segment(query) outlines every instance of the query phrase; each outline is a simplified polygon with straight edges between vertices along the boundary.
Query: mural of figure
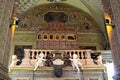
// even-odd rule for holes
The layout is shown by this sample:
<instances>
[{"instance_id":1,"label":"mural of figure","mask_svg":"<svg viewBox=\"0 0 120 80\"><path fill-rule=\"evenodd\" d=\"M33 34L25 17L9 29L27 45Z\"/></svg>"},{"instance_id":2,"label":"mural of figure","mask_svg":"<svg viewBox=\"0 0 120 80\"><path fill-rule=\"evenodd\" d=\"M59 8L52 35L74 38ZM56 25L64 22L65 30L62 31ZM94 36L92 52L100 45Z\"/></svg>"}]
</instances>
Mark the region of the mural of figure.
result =
<instances>
[{"instance_id":1,"label":"mural of figure","mask_svg":"<svg viewBox=\"0 0 120 80\"><path fill-rule=\"evenodd\" d=\"M16 55L12 55L12 61L9 67L9 73L11 71L11 67L16 66L18 60Z\"/></svg>"},{"instance_id":2,"label":"mural of figure","mask_svg":"<svg viewBox=\"0 0 120 80\"><path fill-rule=\"evenodd\" d=\"M44 53L40 53L38 57L35 61L35 66L34 71L39 67L45 66L44 65L44 61L46 61L46 59L44 59L44 55L45 57Z\"/></svg>"},{"instance_id":3,"label":"mural of figure","mask_svg":"<svg viewBox=\"0 0 120 80\"><path fill-rule=\"evenodd\" d=\"M69 59L72 61L72 65L73 69L77 69L77 73L78 72L80 71L79 67L83 68L82 67L82 63L81 65L80 59L79 59L77 54L73 54L73 59Z\"/></svg>"}]
</instances>

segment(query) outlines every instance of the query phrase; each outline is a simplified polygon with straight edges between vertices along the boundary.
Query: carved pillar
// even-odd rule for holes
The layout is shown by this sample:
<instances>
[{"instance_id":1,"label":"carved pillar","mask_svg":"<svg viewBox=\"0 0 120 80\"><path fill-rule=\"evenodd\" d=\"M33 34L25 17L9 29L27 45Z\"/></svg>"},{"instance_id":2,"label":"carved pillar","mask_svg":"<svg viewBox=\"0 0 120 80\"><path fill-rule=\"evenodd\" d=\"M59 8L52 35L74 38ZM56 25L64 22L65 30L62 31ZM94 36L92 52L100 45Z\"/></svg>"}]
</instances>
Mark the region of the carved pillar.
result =
<instances>
[{"instance_id":1,"label":"carved pillar","mask_svg":"<svg viewBox=\"0 0 120 80\"><path fill-rule=\"evenodd\" d=\"M77 54L80 59L79 51L77 51Z\"/></svg>"},{"instance_id":2,"label":"carved pillar","mask_svg":"<svg viewBox=\"0 0 120 80\"><path fill-rule=\"evenodd\" d=\"M33 49L32 54L32 59L34 59L35 55L35 51ZM29 54L30 54L30 53L29 52Z\"/></svg>"},{"instance_id":3,"label":"carved pillar","mask_svg":"<svg viewBox=\"0 0 120 80\"><path fill-rule=\"evenodd\" d=\"M119 63L120 59L120 13L119 15L120 11L120 0L110 0L111 8L113 14L113 18L112 16L113 23L115 26L113 29L112 37L111 42L111 47L113 59L115 70L115 75L114 76L115 80L120 80L120 61Z\"/></svg>"},{"instance_id":4,"label":"carved pillar","mask_svg":"<svg viewBox=\"0 0 120 80\"><path fill-rule=\"evenodd\" d=\"M47 51L45 51L44 57L46 58L47 55Z\"/></svg>"},{"instance_id":5,"label":"carved pillar","mask_svg":"<svg viewBox=\"0 0 120 80\"><path fill-rule=\"evenodd\" d=\"M10 20L11 16L14 3L14 0L9 0L11 1L5 0L0 0L0 67L1 65L0 70L0 78L1 80L9 78L8 77L8 73L7 75L8 72L8 68L7 70L8 67L9 57L10 53L9 55L10 51L11 42L10 35L10 29L9 24L10 26Z\"/></svg>"},{"instance_id":6,"label":"carved pillar","mask_svg":"<svg viewBox=\"0 0 120 80\"><path fill-rule=\"evenodd\" d=\"M83 55L83 51L81 51L81 58L83 59L84 58Z\"/></svg>"},{"instance_id":7,"label":"carved pillar","mask_svg":"<svg viewBox=\"0 0 120 80\"><path fill-rule=\"evenodd\" d=\"M85 60L83 55L83 51L78 51L82 54L78 56L80 56L81 57L80 62L83 64L81 65L85 65Z\"/></svg>"},{"instance_id":8,"label":"carved pillar","mask_svg":"<svg viewBox=\"0 0 120 80\"><path fill-rule=\"evenodd\" d=\"M35 51L37 52L36 57L37 59L39 55L39 51Z\"/></svg>"},{"instance_id":9,"label":"carved pillar","mask_svg":"<svg viewBox=\"0 0 120 80\"><path fill-rule=\"evenodd\" d=\"M103 2L104 7L104 11L110 15L112 19L112 27L114 25L111 36L111 43L110 41L111 45L110 44L111 48L112 54L113 59L115 72L114 76L115 80L120 80L120 61L119 63L120 59L120 49L119 51L120 47L120 23L119 25L120 21L120 17L119 12L120 14L120 8L119 10L120 6L119 3L120 5L120 1L118 0L102 0Z\"/></svg>"},{"instance_id":10,"label":"carved pillar","mask_svg":"<svg viewBox=\"0 0 120 80\"><path fill-rule=\"evenodd\" d=\"M33 66L34 66L35 60L34 58L36 57L37 59L38 55L37 57L38 51L34 50L30 50L32 51L31 54L32 53L31 57L32 55L32 59L30 59L30 65ZM35 57L35 53L36 51L36 55ZM30 54L31 53L29 53L29 54Z\"/></svg>"},{"instance_id":11,"label":"carved pillar","mask_svg":"<svg viewBox=\"0 0 120 80\"><path fill-rule=\"evenodd\" d=\"M72 56L71 52L70 51L69 54L71 58Z\"/></svg>"}]
</instances>

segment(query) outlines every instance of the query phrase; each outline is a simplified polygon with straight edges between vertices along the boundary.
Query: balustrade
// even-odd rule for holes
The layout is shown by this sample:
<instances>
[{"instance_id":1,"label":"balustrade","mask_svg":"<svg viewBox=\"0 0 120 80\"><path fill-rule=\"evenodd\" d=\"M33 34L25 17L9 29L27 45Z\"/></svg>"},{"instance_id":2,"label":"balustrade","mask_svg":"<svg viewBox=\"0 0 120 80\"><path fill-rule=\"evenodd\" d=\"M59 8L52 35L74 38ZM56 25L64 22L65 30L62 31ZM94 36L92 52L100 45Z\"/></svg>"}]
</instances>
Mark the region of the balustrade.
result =
<instances>
[{"instance_id":1,"label":"balustrade","mask_svg":"<svg viewBox=\"0 0 120 80\"><path fill-rule=\"evenodd\" d=\"M70 56L67 58L69 59L70 57L71 59L73 54L77 54L79 59L80 59L80 62L84 65L94 65L93 60L91 57L91 50L57 50L59 51L55 50L44 50L30 49L24 49L24 60L23 58L21 66L34 66L35 62L35 59L37 59L39 55L39 54L44 53L45 56L44 57L46 60L47 56L50 56L47 54L52 54L52 55L53 60L55 57L55 53L61 53L61 56L64 60L64 56L66 55Z\"/></svg>"}]
</instances>

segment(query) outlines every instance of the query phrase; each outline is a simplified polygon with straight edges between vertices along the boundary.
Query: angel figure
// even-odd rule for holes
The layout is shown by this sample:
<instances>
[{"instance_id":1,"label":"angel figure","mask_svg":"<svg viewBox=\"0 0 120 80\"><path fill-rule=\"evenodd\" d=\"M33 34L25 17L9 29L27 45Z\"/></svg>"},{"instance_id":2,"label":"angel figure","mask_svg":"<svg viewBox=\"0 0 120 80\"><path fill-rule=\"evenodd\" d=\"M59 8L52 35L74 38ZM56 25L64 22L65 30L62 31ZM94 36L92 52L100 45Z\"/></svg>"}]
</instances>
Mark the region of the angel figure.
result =
<instances>
[{"instance_id":1,"label":"angel figure","mask_svg":"<svg viewBox=\"0 0 120 80\"><path fill-rule=\"evenodd\" d=\"M34 71L39 67L45 66L44 65L44 61L46 61L46 59L44 59L44 55L45 57L44 53L40 53L36 60L35 61L35 66Z\"/></svg>"},{"instance_id":2,"label":"angel figure","mask_svg":"<svg viewBox=\"0 0 120 80\"><path fill-rule=\"evenodd\" d=\"M77 54L73 54L73 59L69 59L72 61L72 65L73 69L77 69L77 73L78 72L80 71L79 67L83 68L82 67L82 63L81 65L80 59L79 59Z\"/></svg>"},{"instance_id":3,"label":"angel figure","mask_svg":"<svg viewBox=\"0 0 120 80\"><path fill-rule=\"evenodd\" d=\"M16 55L12 55L12 61L9 67L9 73L11 71L11 67L16 66L18 60Z\"/></svg>"}]
</instances>

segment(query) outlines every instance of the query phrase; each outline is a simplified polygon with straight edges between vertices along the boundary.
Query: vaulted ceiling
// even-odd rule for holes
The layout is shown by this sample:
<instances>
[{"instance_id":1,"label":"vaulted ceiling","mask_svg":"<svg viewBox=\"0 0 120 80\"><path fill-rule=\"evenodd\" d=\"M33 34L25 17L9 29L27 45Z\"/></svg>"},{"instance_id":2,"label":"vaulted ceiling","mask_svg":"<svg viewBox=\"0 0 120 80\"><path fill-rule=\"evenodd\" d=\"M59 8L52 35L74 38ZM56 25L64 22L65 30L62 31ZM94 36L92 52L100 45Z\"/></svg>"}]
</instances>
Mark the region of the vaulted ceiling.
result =
<instances>
[{"instance_id":1,"label":"vaulted ceiling","mask_svg":"<svg viewBox=\"0 0 120 80\"><path fill-rule=\"evenodd\" d=\"M83 8L83 3L80 2L85 2L90 5L95 5L93 6L97 7L102 10L102 5L101 0L26 0L20 0L19 4L20 2L18 12L21 13L22 13L27 10L35 6L43 4L50 3L54 3L54 1L58 1L59 2L60 1L61 4L61 2L62 1L64 1L62 3L68 3L72 4L72 5L77 7L77 6L82 8L85 9L85 5ZM87 12L89 12L88 10ZM51 1L52 2L50 2L50 1Z\"/></svg>"},{"instance_id":2,"label":"vaulted ceiling","mask_svg":"<svg viewBox=\"0 0 120 80\"><path fill-rule=\"evenodd\" d=\"M39 6L44 4L55 3L62 3L65 4L63 3L70 5L79 9L85 12L91 16L96 22L99 26L103 32L103 33L106 37L106 33L104 21L104 12L102 8L102 5L101 0L20 0L20 3L18 9L18 14L20 15L24 15L26 11L31 10L29 9L34 9L34 7Z\"/></svg>"}]
</instances>

